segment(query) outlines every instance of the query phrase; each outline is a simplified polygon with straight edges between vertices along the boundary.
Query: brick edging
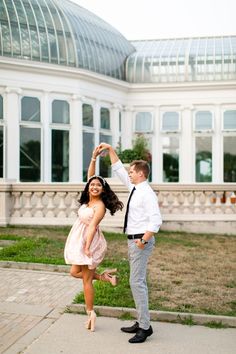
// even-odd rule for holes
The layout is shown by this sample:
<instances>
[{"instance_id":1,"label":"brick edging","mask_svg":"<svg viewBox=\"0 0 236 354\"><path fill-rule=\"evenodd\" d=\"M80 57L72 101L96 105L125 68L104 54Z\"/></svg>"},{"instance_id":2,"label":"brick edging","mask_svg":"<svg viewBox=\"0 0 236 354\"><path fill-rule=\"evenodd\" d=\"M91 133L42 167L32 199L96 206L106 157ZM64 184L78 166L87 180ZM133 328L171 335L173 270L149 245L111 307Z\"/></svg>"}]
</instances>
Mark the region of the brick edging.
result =
<instances>
[{"instance_id":1,"label":"brick edging","mask_svg":"<svg viewBox=\"0 0 236 354\"><path fill-rule=\"evenodd\" d=\"M236 327L236 317L225 316L215 315L211 315L188 313L172 312L164 311L160 311L150 310L150 316L152 321L170 322L181 323L185 320L191 319L193 324L201 325L205 325L212 322L232 327ZM120 318L122 315L127 314L136 319L136 310L132 308L113 307L103 306L94 306L94 307L98 314L102 316ZM66 312L77 313L86 313L84 304L71 304L66 307Z\"/></svg>"},{"instance_id":2,"label":"brick edging","mask_svg":"<svg viewBox=\"0 0 236 354\"><path fill-rule=\"evenodd\" d=\"M31 270L46 271L64 273L69 273L70 267L71 266L63 265L55 265L51 264L35 263L22 262L6 261L0 261L0 268L11 268L18 269Z\"/></svg>"}]
</instances>

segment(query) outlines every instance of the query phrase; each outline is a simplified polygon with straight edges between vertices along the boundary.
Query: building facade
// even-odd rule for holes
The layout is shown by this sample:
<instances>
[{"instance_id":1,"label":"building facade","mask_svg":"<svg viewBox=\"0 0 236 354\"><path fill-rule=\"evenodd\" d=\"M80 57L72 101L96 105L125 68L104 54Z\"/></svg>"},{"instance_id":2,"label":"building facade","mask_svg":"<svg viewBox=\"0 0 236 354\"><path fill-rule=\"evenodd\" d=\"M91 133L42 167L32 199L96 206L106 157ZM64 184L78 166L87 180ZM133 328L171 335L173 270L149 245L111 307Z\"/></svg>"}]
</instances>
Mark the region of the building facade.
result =
<instances>
[{"instance_id":1,"label":"building facade","mask_svg":"<svg viewBox=\"0 0 236 354\"><path fill-rule=\"evenodd\" d=\"M78 184L86 180L86 174L93 148L104 140L116 147L131 148L136 135L143 134L147 139L152 157L152 183L156 185L167 184L189 184L231 185L230 198L235 196L232 186L236 181L236 35L217 37L169 39L129 42L114 28L87 10L67 0L0 0L0 179L9 183L63 183ZM110 169L101 158L96 167L98 174L111 178Z\"/></svg>"},{"instance_id":2,"label":"building facade","mask_svg":"<svg viewBox=\"0 0 236 354\"><path fill-rule=\"evenodd\" d=\"M120 33L87 10L65 0L31 0L11 1L1 0L0 114L0 177L21 182L79 182L84 181L92 149L101 141L110 142L115 148L120 142L123 149L131 147L136 134L144 134L147 138L152 156L152 182L157 183L196 183L200 182L219 183L236 183L236 37L191 38L128 42ZM97 172L109 177L109 170L101 161Z\"/></svg>"}]
</instances>

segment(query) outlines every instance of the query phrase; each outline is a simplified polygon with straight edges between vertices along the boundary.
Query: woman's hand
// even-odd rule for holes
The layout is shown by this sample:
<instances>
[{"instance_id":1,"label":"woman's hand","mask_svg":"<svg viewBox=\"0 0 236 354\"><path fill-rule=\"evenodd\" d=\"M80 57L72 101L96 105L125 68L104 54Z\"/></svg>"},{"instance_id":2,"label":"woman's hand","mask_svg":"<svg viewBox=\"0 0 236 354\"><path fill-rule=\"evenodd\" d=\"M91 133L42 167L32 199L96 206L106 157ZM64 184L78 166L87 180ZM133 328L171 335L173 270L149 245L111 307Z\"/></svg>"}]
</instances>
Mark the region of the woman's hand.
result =
<instances>
[{"instance_id":1,"label":"woman's hand","mask_svg":"<svg viewBox=\"0 0 236 354\"><path fill-rule=\"evenodd\" d=\"M85 246L84 252L86 256L88 256L90 259L92 257L92 253L90 252L89 248Z\"/></svg>"},{"instance_id":2,"label":"woman's hand","mask_svg":"<svg viewBox=\"0 0 236 354\"><path fill-rule=\"evenodd\" d=\"M100 152L99 147L97 147L93 150L92 157L92 158L96 160L97 156L99 156Z\"/></svg>"}]
</instances>

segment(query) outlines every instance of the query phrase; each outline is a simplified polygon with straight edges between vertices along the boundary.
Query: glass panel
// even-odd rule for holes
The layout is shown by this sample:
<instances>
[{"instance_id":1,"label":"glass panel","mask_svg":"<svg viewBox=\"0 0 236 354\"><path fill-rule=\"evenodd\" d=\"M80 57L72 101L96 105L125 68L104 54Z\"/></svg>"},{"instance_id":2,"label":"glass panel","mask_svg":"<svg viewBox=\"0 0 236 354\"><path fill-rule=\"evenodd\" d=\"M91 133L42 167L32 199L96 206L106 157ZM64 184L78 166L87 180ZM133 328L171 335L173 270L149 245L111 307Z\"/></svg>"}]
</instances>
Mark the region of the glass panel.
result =
<instances>
[{"instance_id":1,"label":"glass panel","mask_svg":"<svg viewBox=\"0 0 236 354\"><path fill-rule=\"evenodd\" d=\"M20 181L25 182L40 182L40 176L41 146L41 128L29 128L21 127L20 130Z\"/></svg>"},{"instance_id":2,"label":"glass panel","mask_svg":"<svg viewBox=\"0 0 236 354\"><path fill-rule=\"evenodd\" d=\"M236 110L232 110L224 112L224 129L236 130Z\"/></svg>"},{"instance_id":3,"label":"glass panel","mask_svg":"<svg viewBox=\"0 0 236 354\"><path fill-rule=\"evenodd\" d=\"M93 127L93 107L91 105L87 104L83 104L82 107L83 120L83 124L84 126L88 126Z\"/></svg>"},{"instance_id":4,"label":"glass panel","mask_svg":"<svg viewBox=\"0 0 236 354\"><path fill-rule=\"evenodd\" d=\"M179 129L179 114L176 112L166 112L163 114L162 121L162 130L165 131L175 131Z\"/></svg>"},{"instance_id":5,"label":"glass panel","mask_svg":"<svg viewBox=\"0 0 236 354\"><path fill-rule=\"evenodd\" d=\"M0 119L3 119L3 98L0 94Z\"/></svg>"},{"instance_id":6,"label":"glass panel","mask_svg":"<svg viewBox=\"0 0 236 354\"><path fill-rule=\"evenodd\" d=\"M52 130L52 182L68 182L69 180L69 131L57 130Z\"/></svg>"},{"instance_id":7,"label":"glass panel","mask_svg":"<svg viewBox=\"0 0 236 354\"><path fill-rule=\"evenodd\" d=\"M4 148L3 150L4 143L3 130L3 126L0 126L0 178L3 178L3 160Z\"/></svg>"},{"instance_id":8,"label":"glass panel","mask_svg":"<svg viewBox=\"0 0 236 354\"><path fill-rule=\"evenodd\" d=\"M152 128L152 114L149 112L139 112L136 114L135 121L135 131L138 132L150 132Z\"/></svg>"},{"instance_id":9,"label":"glass panel","mask_svg":"<svg viewBox=\"0 0 236 354\"><path fill-rule=\"evenodd\" d=\"M196 158L195 162L196 170L196 182L212 182L212 138L210 137L196 137Z\"/></svg>"},{"instance_id":10,"label":"glass panel","mask_svg":"<svg viewBox=\"0 0 236 354\"><path fill-rule=\"evenodd\" d=\"M101 157L99 160L99 172L101 176L106 177L111 177L111 170L110 161L109 157ZM103 142L107 143L111 145L112 145L112 137L108 135L102 134L100 132L100 143Z\"/></svg>"},{"instance_id":11,"label":"glass panel","mask_svg":"<svg viewBox=\"0 0 236 354\"><path fill-rule=\"evenodd\" d=\"M162 138L163 148L163 182L179 182L179 138L175 137L169 137L167 136Z\"/></svg>"},{"instance_id":12,"label":"glass panel","mask_svg":"<svg viewBox=\"0 0 236 354\"><path fill-rule=\"evenodd\" d=\"M230 137L226 136L228 137L224 137L224 182L236 182L236 136Z\"/></svg>"},{"instance_id":13,"label":"glass panel","mask_svg":"<svg viewBox=\"0 0 236 354\"><path fill-rule=\"evenodd\" d=\"M54 100L52 103L52 122L55 123L60 123L69 124L70 120L70 114L69 105L67 101L59 100Z\"/></svg>"},{"instance_id":14,"label":"glass panel","mask_svg":"<svg viewBox=\"0 0 236 354\"><path fill-rule=\"evenodd\" d=\"M100 115L101 119L101 129L110 129L110 111L106 108L101 108L100 112L101 116Z\"/></svg>"},{"instance_id":15,"label":"glass panel","mask_svg":"<svg viewBox=\"0 0 236 354\"><path fill-rule=\"evenodd\" d=\"M39 98L29 97L23 97L21 101L21 120L26 121L35 121L39 122L40 120L40 101L37 99Z\"/></svg>"},{"instance_id":16,"label":"glass panel","mask_svg":"<svg viewBox=\"0 0 236 354\"><path fill-rule=\"evenodd\" d=\"M94 133L83 132L83 181L86 182L87 180L87 175L88 167L90 163L91 158L94 147Z\"/></svg>"},{"instance_id":17,"label":"glass panel","mask_svg":"<svg viewBox=\"0 0 236 354\"><path fill-rule=\"evenodd\" d=\"M200 111L196 113L195 122L195 130L207 130L212 129L212 113L208 111Z\"/></svg>"}]
</instances>

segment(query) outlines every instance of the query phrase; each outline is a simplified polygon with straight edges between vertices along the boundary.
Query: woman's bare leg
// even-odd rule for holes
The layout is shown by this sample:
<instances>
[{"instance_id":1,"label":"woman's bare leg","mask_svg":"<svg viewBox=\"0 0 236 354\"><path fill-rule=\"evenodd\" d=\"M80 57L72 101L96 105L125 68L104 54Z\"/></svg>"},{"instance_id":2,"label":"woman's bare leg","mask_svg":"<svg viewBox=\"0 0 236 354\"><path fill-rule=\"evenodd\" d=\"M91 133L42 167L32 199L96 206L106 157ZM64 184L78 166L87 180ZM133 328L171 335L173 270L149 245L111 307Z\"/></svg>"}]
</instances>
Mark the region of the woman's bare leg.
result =
<instances>
[{"instance_id":1,"label":"woman's bare leg","mask_svg":"<svg viewBox=\"0 0 236 354\"><path fill-rule=\"evenodd\" d=\"M93 310L94 298L94 292L93 281L95 273L95 270L90 270L87 265L83 265L82 268L82 273L84 290L84 294L87 311L91 311Z\"/></svg>"},{"instance_id":2,"label":"woman's bare leg","mask_svg":"<svg viewBox=\"0 0 236 354\"><path fill-rule=\"evenodd\" d=\"M83 278L82 275L82 266L80 265L72 265L70 271L71 276L72 276L76 278L82 279ZM97 273L96 274L94 269L94 278L92 279L97 280L104 280L102 279L101 279L101 275Z\"/></svg>"}]
</instances>

